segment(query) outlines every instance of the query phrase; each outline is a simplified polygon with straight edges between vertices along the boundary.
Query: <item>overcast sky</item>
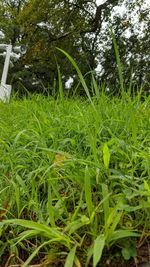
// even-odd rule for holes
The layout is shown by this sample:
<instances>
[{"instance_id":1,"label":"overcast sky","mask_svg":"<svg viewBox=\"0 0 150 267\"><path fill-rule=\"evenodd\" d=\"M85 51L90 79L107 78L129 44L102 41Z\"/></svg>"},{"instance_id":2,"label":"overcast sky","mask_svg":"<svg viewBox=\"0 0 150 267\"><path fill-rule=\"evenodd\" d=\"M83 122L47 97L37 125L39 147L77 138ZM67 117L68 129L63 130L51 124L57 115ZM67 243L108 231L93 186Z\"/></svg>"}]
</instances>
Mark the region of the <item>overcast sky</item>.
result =
<instances>
[{"instance_id":1,"label":"overcast sky","mask_svg":"<svg viewBox=\"0 0 150 267\"><path fill-rule=\"evenodd\" d=\"M97 0L96 2L98 5L103 3L107 1L108 0ZM150 1L149 0L145 0L145 1L148 7L149 6L150 8Z\"/></svg>"}]
</instances>

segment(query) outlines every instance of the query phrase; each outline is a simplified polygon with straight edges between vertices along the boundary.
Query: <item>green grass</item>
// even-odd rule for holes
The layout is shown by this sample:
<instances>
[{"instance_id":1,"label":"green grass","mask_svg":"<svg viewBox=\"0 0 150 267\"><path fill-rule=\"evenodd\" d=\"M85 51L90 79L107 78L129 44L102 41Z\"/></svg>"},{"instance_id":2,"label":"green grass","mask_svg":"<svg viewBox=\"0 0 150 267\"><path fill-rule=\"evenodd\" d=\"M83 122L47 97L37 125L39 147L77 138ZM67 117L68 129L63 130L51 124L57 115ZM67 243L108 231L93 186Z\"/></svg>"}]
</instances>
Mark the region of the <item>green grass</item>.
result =
<instances>
[{"instance_id":1,"label":"green grass","mask_svg":"<svg viewBox=\"0 0 150 267\"><path fill-rule=\"evenodd\" d=\"M138 260L138 249L149 236L150 218L149 212L150 208L150 140L149 135L150 101L149 97L141 97L141 92L135 96L130 96L131 87L125 92L121 61L116 41L113 32L111 32L118 68L118 75L120 83L119 97L109 97L104 94L104 86L99 87L92 72L87 73L91 76L91 89L92 95L80 70L73 58L66 52L58 48L59 51L65 55L74 67L79 77L79 83L75 90L82 85L88 100L73 97L69 99L64 96L60 67L57 65L59 84L59 95L56 101L52 98L38 95L18 100L12 99L10 104L0 104L0 158L1 178L0 191L1 195L0 206L0 266L11 267L13 263L23 267L30 266L43 266L85 267L106 265L116 266L124 260L134 259L136 264Z\"/></svg>"},{"instance_id":2,"label":"green grass","mask_svg":"<svg viewBox=\"0 0 150 267\"><path fill-rule=\"evenodd\" d=\"M62 86L60 99L55 100L49 97L34 96L20 100L14 99L8 104L0 103L0 196L0 232L1 236L0 245L0 266L5 266L9 256L15 254L6 265L17 264L22 260L22 266L43 262L43 266L63 266L67 267L76 266L98 266L99 262L106 262L106 258L110 260L116 255L124 259L136 258L136 246L149 235L150 221L150 158L149 149L150 139L149 134L150 102L148 97L141 100L139 95L132 98L126 93L120 98L107 96L103 93L97 93L95 99L86 91L89 100L77 99L66 99L63 95ZM88 90L82 76L81 84ZM116 251L112 258L111 252L113 248Z\"/></svg>"}]
</instances>

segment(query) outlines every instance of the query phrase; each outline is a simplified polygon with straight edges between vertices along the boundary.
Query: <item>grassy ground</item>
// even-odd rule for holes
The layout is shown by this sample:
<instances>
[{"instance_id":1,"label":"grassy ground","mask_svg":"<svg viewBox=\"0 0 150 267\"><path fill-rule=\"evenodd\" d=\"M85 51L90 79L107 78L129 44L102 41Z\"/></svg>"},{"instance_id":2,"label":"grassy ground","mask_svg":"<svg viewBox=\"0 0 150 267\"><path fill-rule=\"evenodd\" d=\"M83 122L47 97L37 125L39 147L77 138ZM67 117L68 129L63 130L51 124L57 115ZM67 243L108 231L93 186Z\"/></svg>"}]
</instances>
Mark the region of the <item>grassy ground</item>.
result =
<instances>
[{"instance_id":1,"label":"grassy ground","mask_svg":"<svg viewBox=\"0 0 150 267\"><path fill-rule=\"evenodd\" d=\"M150 226L150 158L149 149L150 139L149 135L150 109L150 101L148 97L141 100L139 96L132 98L125 94L121 99L116 97L110 98L102 93L99 98L88 101L80 99L65 99L55 100L41 96L34 96L27 99L13 100L8 104L0 103L0 222L0 266L6 267L11 266L63 266L67 267L98 266L131 266L143 260L139 255L140 248L148 242Z\"/></svg>"}]
</instances>

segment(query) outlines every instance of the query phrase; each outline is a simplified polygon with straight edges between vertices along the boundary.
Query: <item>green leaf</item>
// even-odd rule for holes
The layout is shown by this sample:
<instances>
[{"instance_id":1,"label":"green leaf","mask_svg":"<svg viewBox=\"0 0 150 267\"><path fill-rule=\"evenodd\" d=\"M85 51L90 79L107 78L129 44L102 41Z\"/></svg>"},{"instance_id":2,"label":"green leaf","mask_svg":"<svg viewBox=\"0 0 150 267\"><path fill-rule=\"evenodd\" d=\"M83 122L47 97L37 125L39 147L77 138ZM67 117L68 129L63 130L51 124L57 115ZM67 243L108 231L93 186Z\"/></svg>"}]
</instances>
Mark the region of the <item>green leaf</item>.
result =
<instances>
[{"instance_id":1,"label":"green leaf","mask_svg":"<svg viewBox=\"0 0 150 267\"><path fill-rule=\"evenodd\" d=\"M48 201L47 206L49 217L50 223L52 227L55 227L55 222L54 213L54 209L52 203L52 197L51 186L51 182L52 181L48 180Z\"/></svg>"},{"instance_id":2,"label":"green leaf","mask_svg":"<svg viewBox=\"0 0 150 267\"><path fill-rule=\"evenodd\" d=\"M81 218L82 219L78 219L72 222L71 222L66 226L65 231L65 232L69 232L69 236L75 232L80 228L86 225L90 224L90 219L87 217L83 215Z\"/></svg>"},{"instance_id":3,"label":"green leaf","mask_svg":"<svg viewBox=\"0 0 150 267\"><path fill-rule=\"evenodd\" d=\"M148 181L144 180L144 187L148 192L150 195L150 187L147 182Z\"/></svg>"},{"instance_id":4,"label":"green leaf","mask_svg":"<svg viewBox=\"0 0 150 267\"><path fill-rule=\"evenodd\" d=\"M39 233L39 231L35 230L26 230L28 231L24 231L19 234L18 237L17 237L13 240L16 241L15 245L16 245L23 240L24 240L37 236Z\"/></svg>"},{"instance_id":5,"label":"green leaf","mask_svg":"<svg viewBox=\"0 0 150 267\"><path fill-rule=\"evenodd\" d=\"M150 187L147 182L148 181L144 180L144 187L147 192L149 196L147 198L148 202L150 202Z\"/></svg>"},{"instance_id":6,"label":"green leaf","mask_svg":"<svg viewBox=\"0 0 150 267\"><path fill-rule=\"evenodd\" d=\"M105 168L108 169L109 168L110 158L110 152L108 147L106 143L105 142L103 149L103 159Z\"/></svg>"},{"instance_id":7,"label":"green leaf","mask_svg":"<svg viewBox=\"0 0 150 267\"><path fill-rule=\"evenodd\" d=\"M122 238L131 237L136 237L140 236L140 234L136 232L128 230L116 230L112 235L110 241L111 242Z\"/></svg>"},{"instance_id":8,"label":"green leaf","mask_svg":"<svg viewBox=\"0 0 150 267\"><path fill-rule=\"evenodd\" d=\"M31 262L31 261L38 253L40 249L44 246L50 242L45 242L43 243L38 247L34 250L34 251L24 263L22 266L23 267L28 267L30 262Z\"/></svg>"},{"instance_id":9,"label":"green leaf","mask_svg":"<svg viewBox=\"0 0 150 267\"><path fill-rule=\"evenodd\" d=\"M60 66L57 64L58 77L59 85L59 92L60 98L62 101L64 97L63 94L63 89L62 78L60 70Z\"/></svg>"},{"instance_id":10,"label":"green leaf","mask_svg":"<svg viewBox=\"0 0 150 267\"><path fill-rule=\"evenodd\" d=\"M119 212L114 208L110 214L110 215L108 218L106 231L108 227L109 229L109 231L108 240L110 236L111 239L111 236L114 232L116 228L120 221L122 214L122 212ZM106 233L107 235L107 232Z\"/></svg>"},{"instance_id":11,"label":"green leaf","mask_svg":"<svg viewBox=\"0 0 150 267\"><path fill-rule=\"evenodd\" d=\"M93 102L89 92L89 90L85 80L78 66L72 57L65 51L64 50L57 47L57 49L63 53L68 59L74 67L75 68L78 75L80 79L80 81L85 91L87 96L93 107L96 112L96 109Z\"/></svg>"},{"instance_id":12,"label":"green leaf","mask_svg":"<svg viewBox=\"0 0 150 267\"><path fill-rule=\"evenodd\" d=\"M23 227L33 229L31 230L36 230L35 233L38 234L42 235L48 239L57 238L61 241L68 242L69 240L69 238L60 232L57 228L53 228L37 222L27 220L19 219L13 219L9 220L5 220L2 222L0 222L0 225L11 224L18 225Z\"/></svg>"},{"instance_id":13,"label":"green leaf","mask_svg":"<svg viewBox=\"0 0 150 267\"><path fill-rule=\"evenodd\" d=\"M123 248L122 251L122 255L125 260L129 260L131 258L130 251L128 248Z\"/></svg>"},{"instance_id":14,"label":"green leaf","mask_svg":"<svg viewBox=\"0 0 150 267\"><path fill-rule=\"evenodd\" d=\"M130 249L130 253L131 257L135 258L137 255L137 251L135 246L131 246Z\"/></svg>"},{"instance_id":15,"label":"green leaf","mask_svg":"<svg viewBox=\"0 0 150 267\"><path fill-rule=\"evenodd\" d=\"M101 258L102 254L105 244L105 239L103 234L100 234L96 239L94 242L93 257L93 267L96 267Z\"/></svg>"},{"instance_id":16,"label":"green leaf","mask_svg":"<svg viewBox=\"0 0 150 267\"><path fill-rule=\"evenodd\" d=\"M122 66L120 58L118 46L116 40L115 35L112 29L110 29L110 31L114 47L115 53L117 64L118 69L118 73L120 84L120 86L123 93L124 90L124 83L122 71Z\"/></svg>"},{"instance_id":17,"label":"green leaf","mask_svg":"<svg viewBox=\"0 0 150 267\"><path fill-rule=\"evenodd\" d=\"M92 195L91 190L92 192L91 187L91 179L89 173L88 167L86 167L85 172L84 184L85 194L86 203L89 216L90 217L93 211Z\"/></svg>"},{"instance_id":18,"label":"green leaf","mask_svg":"<svg viewBox=\"0 0 150 267\"><path fill-rule=\"evenodd\" d=\"M70 251L66 259L65 266L63 267L72 267L74 262L76 249L77 246L75 245Z\"/></svg>"},{"instance_id":19,"label":"green leaf","mask_svg":"<svg viewBox=\"0 0 150 267\"><path fill-rule=\"evenodd\" d=\"M132 256L134 259L137 255L137 252L135 247L131 246L127 247L122 248L122 252L121 250L122 255L125 260L129 260Z\"/></svg>"},{"instance_id":20,"label":"green leaf","mask_svg":"<svg viewBox=\"0 0 150 267\"><path fill-rule=\"evenodd\" d=\"M108 187L106 184L102 184L102 195L104 200L103 205L104 214L105 224L105 228L107 225L110 211L109 202L108 194L109 196Z\"/></svg>"}]
</instances>

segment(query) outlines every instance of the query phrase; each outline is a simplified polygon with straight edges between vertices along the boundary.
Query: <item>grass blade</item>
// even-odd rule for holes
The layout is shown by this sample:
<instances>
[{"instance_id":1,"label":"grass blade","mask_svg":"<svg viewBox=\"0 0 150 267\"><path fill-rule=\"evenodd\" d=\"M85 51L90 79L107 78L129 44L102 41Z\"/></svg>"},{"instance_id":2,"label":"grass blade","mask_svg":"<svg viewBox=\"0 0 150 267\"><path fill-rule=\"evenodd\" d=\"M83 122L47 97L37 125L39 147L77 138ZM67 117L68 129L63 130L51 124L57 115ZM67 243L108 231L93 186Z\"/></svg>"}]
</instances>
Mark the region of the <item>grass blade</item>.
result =
<instances>
[{"instance_id":1,"label":"grass blade","mask_svg":"<svg viewBox=\"0 0 150 267\"><path fill-rule=\"evenodd\" d=\"M110 152L107 144L105 143L103 147L103 159L105 168L108 169L109 168L110 158Z\"/></svg>"},{"instance_id":2,"label":"grass blade","mask_svg":"<svg viewBox=\"0 0 150 267\"><path fill-rule=\"evenodd\" d=\"M93 106L94 106L94 105L91 98L89 91L89 90L86 83L84 78L78 66L72 57L65 51L59 48L56 48L63 53L69 60L76 70L79 77L82 85L85 91L88 98Z\"/></svg>"},{"instance_id":3,"label":"grass blade","mask_svg":"<svg viewBox=\"0 0 150 267\"><path fill-rule=\"evenodd\" d=\"M136 232L128 230L116 230L112 235L111 240L110 238L110 242L113 242L122 238L136 237L140 236L140 234Z\"/></svg>"},{"instance_id":4,"label":"grass blade","mask_svg":"<svg viewBox=\"0 0 150 267\"><path fill-rule=\"evenodd\" d=\"M89 216L90 218L91 216L91 215L93 211L92 195L91 190L92 192L91 187L91 181L89 173L88 167L86 167L85 172L84 184L85 194L86 203Z\"/></svg>"},{"instance_id":5,"label":"grass blade","mask_svg":"<svg viewBox=\"0 0 150 267\"><path fill-rule=\"evenodd\" d=\"M64 267L73 267L74 263L76 250L77 246L75 245L70 251L66 259L66 261Z\"/></svg>"},{"instance_id":6,"label":"grass blade","mask_svg":"<svg viewBox=\"0 0 150 267\"><path fill-rule=\"evenodd\" d=\"M104 216L105 226L106 228L108 220L110 211L109 202L109 198L107 197L109 194L108 190L108 186L106 184L102 184L102 191L103 199L105 199L105 201L103 203Z\"/></svg>"},{"instance_id":7,"label":"grass blade","mask_svg":"<svg viewBox=\"0 0 150 267\"><path fill-rule=\"evenodd\" d=\"M122 66L120 58L119 51L116 40L115 36L112 29L110 30L111 34L111 35L113 42L115 52L117 64L118 69L118 73L120 84L121 90L123 93L124 89L124 82L122 72Z\"/></svg>"},{"instance_id":8,"label":"grass blade","mask_svg":"<svg viewBox=\"0 0 150 267\"><path fill-rule=\"evenodd\" d=\"M57 64L58 77L59 87L59 92L60 100L63 101L64 97L63 93L63 89L62 78L60 70L60 66Z\"/></svg>"},{"instance_id":9,"label":"grass blade","mask_svg":"<svg viewBox=\"0 0 150 267\"><path fill-rule=\"evenodd\" d=\"M52 181L48 180L48 201L47 205L49 217L49 220L52 227L55 227L55 222L54 213L54 209L52 203L52 197L51 186L51 182Z\"/></svg>"},{"instance_id":10,"label":"grass blade","mask_svg":"<svg viewBox=\"0 0 150 267\"><path fill-rule=\"evenodd\" d=\"M49 227L43 224L38 223L30 220L16 219L11 219L9 220L4 220L4 221L0 223L0 225L11 224L18 225L23 227L28 228L35 230L37 230L41 235L43 232L44 237L46 234L47 238L57 238L64 239L65 237L62 233L55 228Z\"/></svg>"},{"instance_id":11,"label":"grass blade","mask_svg":"<svg viewBox=\"0 0 150 267\"><path fill-rule=\"evenodd\" d=\"M100 234L96 239L94 242L93 257L93 267L96 267L101 258L102 254L105 244L105 240L104 235Z\"/></svg>"}]
</instances>

